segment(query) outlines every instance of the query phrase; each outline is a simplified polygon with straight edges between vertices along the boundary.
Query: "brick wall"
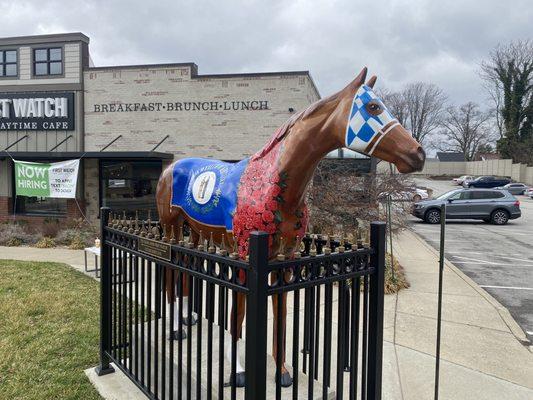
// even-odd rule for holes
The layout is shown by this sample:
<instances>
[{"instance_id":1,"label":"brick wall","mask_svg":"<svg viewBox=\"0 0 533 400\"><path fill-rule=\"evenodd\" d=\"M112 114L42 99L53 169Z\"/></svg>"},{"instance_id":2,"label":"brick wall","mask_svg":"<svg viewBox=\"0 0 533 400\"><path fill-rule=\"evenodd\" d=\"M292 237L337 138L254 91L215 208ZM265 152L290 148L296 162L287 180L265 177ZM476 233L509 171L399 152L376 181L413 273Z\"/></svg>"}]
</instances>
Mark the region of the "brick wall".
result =
<instances>
[{"instance_id":1,"label":"brick wall","mask_svg":"<svg viewBox=\"0 0 533 400\"><path fill-rule=\"evenodd\" d=\"M190 66L180 67L89 69L85 73L85 150L90 151L98 150L122 133L122 138L109 147L109 151L148 151L168 134L169 138L159 147L158 151L174 153L176 158L191 157L205 157L230 160L242 159L252 154L263 146L278 127L292 115L317 100L319 96L308 74L255 75L232 77L213 77L191 76Z\"/></svg>"}]
</instances>

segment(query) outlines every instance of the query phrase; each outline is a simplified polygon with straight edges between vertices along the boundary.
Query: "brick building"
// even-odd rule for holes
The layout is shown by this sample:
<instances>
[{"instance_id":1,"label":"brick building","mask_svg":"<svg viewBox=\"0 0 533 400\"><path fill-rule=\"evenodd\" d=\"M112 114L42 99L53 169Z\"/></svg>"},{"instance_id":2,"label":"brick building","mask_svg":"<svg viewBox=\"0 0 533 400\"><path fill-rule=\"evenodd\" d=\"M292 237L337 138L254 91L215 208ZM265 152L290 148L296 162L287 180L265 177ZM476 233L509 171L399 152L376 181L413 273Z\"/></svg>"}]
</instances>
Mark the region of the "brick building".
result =
<instances>
[{"instance_id":1,"label":"brick building","mask_svg":"<svg viewBox=\"0 0 533 400\"><path fill-rule=\"evenodd\" d=\"M0 221L14 217L37 224L51 218L60 220L80 216L80 207L90 220L96 221L99 207L105 205L120 209L154 208L155 184L163 167L175 159L186 157L203 157L227 160L240 160L254 153L290 115L306 107L321 97L307 71L234 74L200 75L194 63L99 67L91 66L88 37L80 33L65 34L7 38L0 38L0 108L5 109L21 99L36 104L34 112L22 117L0 111ZM15 195L12 157L18 160L49 162L81 158L77 200L23 197ZM53 113L54 101L68 108L61 116Z\"/></svg>"}]
</instances>

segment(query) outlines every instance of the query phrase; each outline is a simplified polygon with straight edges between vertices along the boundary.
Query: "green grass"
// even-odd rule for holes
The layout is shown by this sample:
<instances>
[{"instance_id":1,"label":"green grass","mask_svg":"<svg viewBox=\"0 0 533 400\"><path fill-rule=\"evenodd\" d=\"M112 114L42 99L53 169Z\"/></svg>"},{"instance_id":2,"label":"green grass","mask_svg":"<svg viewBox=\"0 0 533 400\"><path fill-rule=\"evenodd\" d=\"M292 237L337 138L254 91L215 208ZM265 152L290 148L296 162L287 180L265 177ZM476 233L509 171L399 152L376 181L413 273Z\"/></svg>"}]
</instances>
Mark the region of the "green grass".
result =
<instances>
[{"instance_id":1,"label":"green grass","mask_svg":"<svg viewBox=\"0 0 533 400\"><path fill-rule=\"evenodd\" d=\"M102 399L84 374L83 370L98 364L99 318L99 287L97 282L64 264L40 262L25 262L0 260L0 399L46 399L81 399Z\"/></svg>"}]
</instances>

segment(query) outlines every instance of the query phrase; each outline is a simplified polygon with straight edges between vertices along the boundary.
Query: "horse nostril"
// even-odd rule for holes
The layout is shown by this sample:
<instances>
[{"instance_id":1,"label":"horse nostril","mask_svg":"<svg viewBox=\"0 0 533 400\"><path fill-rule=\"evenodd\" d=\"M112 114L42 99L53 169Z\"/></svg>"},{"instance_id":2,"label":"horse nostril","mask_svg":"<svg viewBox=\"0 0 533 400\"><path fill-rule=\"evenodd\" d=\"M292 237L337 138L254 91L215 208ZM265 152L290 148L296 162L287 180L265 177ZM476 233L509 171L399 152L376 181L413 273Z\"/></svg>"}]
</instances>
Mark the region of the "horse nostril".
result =
<instances>
[{"instance_id":1,"label":"horse nostril","mask_svg":"<svg viewBox=\"0 0 533 400\"><path fill-rule=\"evenodd\" d=\"M420 161L425 161L426 157L426 154L424 150L420 145L417 150L418 158L419 156Z\"/></svg>"}]
</instances>

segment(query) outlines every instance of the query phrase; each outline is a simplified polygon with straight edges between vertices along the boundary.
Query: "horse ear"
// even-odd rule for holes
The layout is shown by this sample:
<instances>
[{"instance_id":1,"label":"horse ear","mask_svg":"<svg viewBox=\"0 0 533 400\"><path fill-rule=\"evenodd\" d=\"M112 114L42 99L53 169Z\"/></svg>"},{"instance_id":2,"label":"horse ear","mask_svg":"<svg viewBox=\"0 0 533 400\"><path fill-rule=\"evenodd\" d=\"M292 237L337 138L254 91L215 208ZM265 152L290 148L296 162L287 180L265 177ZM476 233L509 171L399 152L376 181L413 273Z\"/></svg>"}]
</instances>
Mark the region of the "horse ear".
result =
<instances>
[{"instance_id":1,"label":"horse ear","mask_svg":"<svg viewBox=\"0 0 533 400\"><path fill-rule=\"evenodd\" d=\"M347 88L350 92L358 88L364 84L366 79L367 71L367 67L364 67L358 75L345 89L346 90Z\"/></svg>"},{"instance_id":2,"label":"horse ear","mask_svg":"<svg viewBox=\"0 0 533 400\"><path fill-rule=\"evenodd\" d=\"M377 80L377 75L376 77L375 75L371 77L366 84L368 86L371 88L373 88Z\"/></svg>"}]
</instances>

